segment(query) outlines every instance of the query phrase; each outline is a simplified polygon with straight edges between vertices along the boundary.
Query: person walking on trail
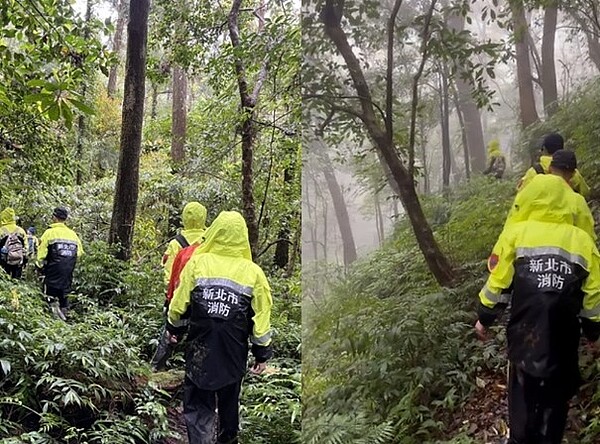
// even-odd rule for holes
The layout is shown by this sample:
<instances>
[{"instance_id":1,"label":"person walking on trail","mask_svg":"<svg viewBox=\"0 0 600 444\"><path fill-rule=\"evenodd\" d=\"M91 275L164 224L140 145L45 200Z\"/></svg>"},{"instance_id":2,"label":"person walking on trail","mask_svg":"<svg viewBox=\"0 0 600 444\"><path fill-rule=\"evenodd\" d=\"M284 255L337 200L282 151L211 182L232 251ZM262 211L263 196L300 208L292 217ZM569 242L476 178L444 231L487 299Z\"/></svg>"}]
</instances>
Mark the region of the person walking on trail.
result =
<instances>
[{"instance_id":1,"label":"person walking on trail","mask_svg":"<svg viewBox=\"0 0 600 444\"><path fill-rule=\"evenodd\" d=\"M501 179L505 171L506 167L506 160L504 155L501 151L499 141L496 139L489 141L488 147L489 167L482 173L485 175L491 175L497 179Z\"/></svg>"},{"instance_id":2,"label":"person walking on trail","mask_svg":"<svg viewBox=\"0 0 600 444\"><path fill-rule=\"evenodd\" d=\"M27 238L28 258L35 262L36 259L40 241L36 236L36 230L34 226L32 226L27 229Z\"/></svg>"},{"instance_id":3,"label":"person walking on trail","mask_svg":"<svg viewBox=\"0 0 600 444\"><path fill-rule=\"evenodd\" d=\"M556 151L564 149L564 139L559 133L550 133L544 137L541 156L538 163L529 168L523 177L519 182L517 186L517 192L522 191L536 175L543 174L548 174L550 171L550 164L552 160L552 156ZM585 198L588 196L590 189L585 180L578 170L576 170L569 182L574 191L580 194Z\"/></svg>"},{"instance_id":4,"label":"person walking on trail","mask_svg":"<svg viewBox=\"0 0 600 444\"><path fill-rule=\"evenodd\" d=\"M68 212L65 208L56 207L52 215L52 222L41 238L37 258L37 265L44 277L43 281L44 291L49 305L53 313L62 320L66 320L67 312L69 307L68 296L71 286L75 266L78 257L84 253L81 241L75 232L66 226L65 222L68 217Z\"/></svg>"},{"instance_id":5,"label":"person walking on trail","mask_svg":"<svg viewBox=\"0 0 600 444\"><path fill-rule=\"evenodd\" d=\"M247 226L242 216L237 212L222 212L207 230L202 244L195 252L182 271L179 284L169 307L167 329L172 341L176 342L188 328L182 322L183 314L190 313L184 389L184 414L190 444L212 444L214 423L218 409L218 443L237 444L239 421L239 399L242 380L246 372L250 339L251 351L255 360L249 372L256 374L264 372L267 360L272 358L270 319L272 300L269 284L262 269L252 261Z\"/></svg>"},{"instance_id":6,"label":"person walking on trail","mask_svg":"<svg viewBox=\"0 0 600 444\"><path fill-rule=\"evenodd\" d=\"M6 273L16 280L22 278L22 270L27 261L27 257L28 251L25 230L16 224L16 217L14 209L10 208L6 208L0 214L0 264Z\"/></svg>"},{"instance_id":7,"label":"person walking on trail","mask_svg":"<svg viewBox=\"0 0 600 444\"><path fill-rule=\"evenodd\" d=\"M191 254L201 241L206 229L206 221L207 211L205 207L198 202L189 202L184 208L182 214L183 230L169 242L167 249L162 260L164 271L165 282L168 288L164 305L165 315L167 310L175 288L179 280L179 273L191 255ZM161 371L165 369L168 360L172 354L175 346L169 340L166 329L163 329L155 354L151 360L151 364L153 371ZM182 252L187 251L177 262L177 259Z\"/></svg>"},{"instance_id":8,"label":"person walking on trail","mask_svg":"<svg viewBox=\"0 0 600 444\"><path fill-rule=\"evenodd\" d=\"M164 254L162 259L162 263L164 270L164 281L167 286L171 276L171 272L176 255L182 249L200 241L206 229L206 221L207 211L205 207L198 202L190 202L183 208L182 216L183 228L179 234L170 241Z\"/></svg>"},{"instance_id":9,"label":"person walking on trail","mask_svg":"<svg viewBox=\"0 0 600 444\"><path fill-rule=\"evenodd\" d=\"M535 218L537 213L543 213L547 211L548 202L556 198L559 194L565 200L561 204L561 212L565 223L569 223L583 229L593 240L597 238L594 227L595 223L593 216L584 197L573 191L569 184L576 171L577 161L574 153L566 150L558 150L553 154L549 169L549 174L534 176L527 187L516 196L506 221L505 227L513 223L528 220L531 216ZM570 212L564 210L571 208Z\"/></svg>"},{"instance_id":10,"label":"person walking on trail","mask_svg":"<svg viewBox=\"0 0 600 444\"><path fill-rule=\"evenodd\" d=\"M589 341L596 341L600 335L600 255L591 237L581 229L567 222L571 216L568 193L573 192L565 186L547 189L539 187L537 199L542 203L526 220L509 225L501 234L488 260L489 277L479 296L478 320L474 327L480 339L486 339L486 331L507 304L511 304L507 332L509 367L508 397L510 434L509 444L529 443L560 444L564 433L570 401L577 391L581 380L578 365L578 351L581 329ZM512 285L512 296L502 291Z\"/></svg>"},{"instance_id":11,"label":"person walking on trail","mask_svg":"<svg viewBox=\"0 0 600 444\"><path fill-rule=\"evenodd\" d=\"M180 250L177 254L173 263L170 280L168 284L165 302L165 309L167 311L175 290L179 284L181 271L187 263L199 245L197 242ZM152 359L151 364L153 371L157 372L165 369L168 360L171 356L175 348L175 344L171 342L166 328L164 328L156 352Z\"/></svg>"}]
</instances>

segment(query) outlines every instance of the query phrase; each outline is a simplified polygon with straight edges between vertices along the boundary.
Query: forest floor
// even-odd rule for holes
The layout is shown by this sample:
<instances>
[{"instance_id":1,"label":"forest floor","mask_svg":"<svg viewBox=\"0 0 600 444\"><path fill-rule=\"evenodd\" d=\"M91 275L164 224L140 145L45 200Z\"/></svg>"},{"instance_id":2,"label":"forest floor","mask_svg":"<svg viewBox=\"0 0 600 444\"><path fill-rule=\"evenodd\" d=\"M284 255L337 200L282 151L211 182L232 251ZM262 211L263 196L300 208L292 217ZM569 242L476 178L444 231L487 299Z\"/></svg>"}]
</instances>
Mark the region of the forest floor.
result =
<instances>
[{"instance_id":1,"label":"forest floor","mask_svg":"<svg viewBox=\"0 0 600 444\"><path fill-rule=\"evenodd\" d=\"M449 427L449 436L455 436L462 432L479 443L486 444L504 444L509 434L508 419L507 388L507 372L488 372L477 377L477 388L460 411L459 415L455 416ZM569 412L568 421L563 443L575 444L580 442L579 436L582 429L585 425L585 418L586 406L594 392L594 388L589 384L584 384L578 394L573 400ZM590 356L584 355L583 360Z\"/></svg>"}]
</instances>

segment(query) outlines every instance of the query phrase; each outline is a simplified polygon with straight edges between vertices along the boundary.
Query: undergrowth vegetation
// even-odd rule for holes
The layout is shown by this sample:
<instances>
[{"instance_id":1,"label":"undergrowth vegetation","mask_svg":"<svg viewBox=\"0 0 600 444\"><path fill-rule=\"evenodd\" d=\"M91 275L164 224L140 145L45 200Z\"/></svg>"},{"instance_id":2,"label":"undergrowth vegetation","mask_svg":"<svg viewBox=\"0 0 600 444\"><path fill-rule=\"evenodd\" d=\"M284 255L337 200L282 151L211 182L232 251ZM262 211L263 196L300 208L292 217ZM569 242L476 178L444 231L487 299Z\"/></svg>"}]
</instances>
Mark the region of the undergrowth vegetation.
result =
<instances>
[{"instance_id":1,"label":"undergrowth vegetation","mask_svg":"<svg viewBox=\"0 0 600 444\"><path fill-rule=\"evenodd\" d=\"M312 297L305 301L304 346L311 351L304 356L303 402L305 442L313 444L364 443L411 444L434 443L478 443L483 442L457 420L468 404L484 402L481 398L474 398L478 388L490 378L502 381L506 364L505 337L502 326L493 327L493 339L483 344L476 340L473 331L477 294L486 279L486 259L501 230L514 194L515 183L522 171L501 181L480 177L453 191L448 197L432 196L424 199L424 208L442 248L452 260L460 283L453 290L439 289L428 271L407 220L400 220L382 248L352 266L347 275L334 283L315 285L309 275L304 281ZM591 209L596 209L599 192L600 167L598 153L600 86L593 84L583 89L574 101L561 109L547 126L553 129L559 128L578 155L582 172L592 187ZM577 427L572 425L568 438L570 443L596 443L600 437L600 365L584 350L581 363L586 382L574 404Z\"/></svg>"}]
</instances>

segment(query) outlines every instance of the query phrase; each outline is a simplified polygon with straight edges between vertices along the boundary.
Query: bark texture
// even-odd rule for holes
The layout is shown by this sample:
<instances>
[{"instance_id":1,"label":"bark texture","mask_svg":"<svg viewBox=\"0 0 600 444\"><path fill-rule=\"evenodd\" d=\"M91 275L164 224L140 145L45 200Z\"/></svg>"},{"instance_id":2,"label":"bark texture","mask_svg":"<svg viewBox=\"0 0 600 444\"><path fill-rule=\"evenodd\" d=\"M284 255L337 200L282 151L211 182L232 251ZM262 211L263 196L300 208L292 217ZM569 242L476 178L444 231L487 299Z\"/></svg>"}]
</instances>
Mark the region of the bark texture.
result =
<instances>
[{"instance_id":1,"label":"bark texture","mask_svg":"<svg viewBox=\"0 0 600 444\"><path fill-rule=\"evenodd\" d=\"M122 122L120 152L109 238L109 244L117 246L117 258L124 260L129 260L131 255L136 209L138 199L139 171L145 90L146 57L147 43L147 29L149 9L149 0L131 1L130 10L130 20L128 26L128 36Z\"/></svg>"}]
</instances>

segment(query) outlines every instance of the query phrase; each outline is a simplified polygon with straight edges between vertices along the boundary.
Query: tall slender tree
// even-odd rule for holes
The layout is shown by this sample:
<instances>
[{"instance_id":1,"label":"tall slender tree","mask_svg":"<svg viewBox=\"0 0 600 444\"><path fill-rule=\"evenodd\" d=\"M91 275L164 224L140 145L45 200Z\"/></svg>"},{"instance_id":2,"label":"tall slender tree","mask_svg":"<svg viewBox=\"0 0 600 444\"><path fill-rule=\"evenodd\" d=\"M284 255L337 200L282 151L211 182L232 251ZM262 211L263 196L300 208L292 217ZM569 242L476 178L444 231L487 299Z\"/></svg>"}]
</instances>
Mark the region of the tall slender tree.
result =
<instances>
[{"instance_id":1,"label":"tall slender tree","mask_svg":"<svg viewBox=\"0 0 600 444\"><path fill-rule=\"evenodd\" d=\"M120 152L109 238L109 244L117 246L117 258L124 260L129 260L131 256L136 210L139 188L139 162L140 158L144 103L148 20L150 0L137 0L130 3L130 19L127 30L128 34L125 81L121 133Z\"/></svg>"}]
</instances>

